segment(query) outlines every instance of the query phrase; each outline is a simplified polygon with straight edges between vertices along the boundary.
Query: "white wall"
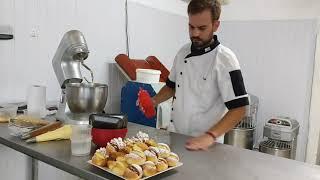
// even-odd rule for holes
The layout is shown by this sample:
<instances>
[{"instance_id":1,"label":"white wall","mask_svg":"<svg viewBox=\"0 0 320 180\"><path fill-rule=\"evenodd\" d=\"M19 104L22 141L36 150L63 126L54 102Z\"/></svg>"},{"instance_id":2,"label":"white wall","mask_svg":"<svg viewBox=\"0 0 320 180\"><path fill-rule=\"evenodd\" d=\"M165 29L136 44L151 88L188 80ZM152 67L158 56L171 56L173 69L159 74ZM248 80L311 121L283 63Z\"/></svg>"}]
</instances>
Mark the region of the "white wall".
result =
<instances>
[{"instance_id":1,"label":"white wall","mask_svg":"<svg viewBox=\"0 0 320 180\"><path fill-rule=\"evenodd\" d=\"M9 101L24 101L26 96L27 87L32 84L41 84L47 86L47 100L59 100L60 88L52 67L51 62L63 34L69 30L78 29L82 31L87 41L90 52L89 57L86 61L95 73L96 81L97 82L110 84L107 78L107 62L113 62L114 58L117 54L126 52L125 33L125 17L124 0L110 0L106 1L92 0L70 0L62 2L58 0L43 1L31 0L0 0L0 24L8 24L12 26L14 31L14 40L6 41L0 41L0 77L2 84L0 87L0 102ZM35 36L31 36L32 32L35 32Z\"/></svg>"},{"instance_id":2,"label":"white wall","mask_svg":"<svg viewBox=\"0 0 320 180\"><path fill-rule=\"evenodd\" d=\"M320 0L230 0L230 4L223 7L222 20L265 20L286 19L303 19L316 17L320 16Z\"/></svg>"},{"instance_id":3,"label":"white wall","mask_svg":"<svg viewBox=\"0 0 320 180\"><path fill-rule=\"evenodd\" d=\"M186 16L187 14L187 3L183 1L179 0L128 0L131 2L135 2L139 4L142 4L149 7L160 10L176 14Z\"/></svg>"},{"instance_id":4,"label":"white wall","mask_svg":"<svg viewBox=\"0 0 320 180\"><path fill-rule=\"evenodd\" d=\"M231 3L222 7L222 13L221 20L268 20L291 19L307 19L316 17L320 16L320 0L227 0ZM130 0L150 7L185 16L187 16L187 5L190 0Z\"/></svg>"},{"instance_id":5,"label":"white wall","mask_svg":"<svg viewBox=\"0 0 320 180\"><path fill-rule=\"evenodd\" d=\"M144 5L132 2L128 3L128 4L129 24L128 22L129 32L129 42L130 56L134 58L144 59L151 55L156 56L170 71L173 61L174 57L183 44L189 43L188 22L186 17L161 10L150 8Z\"/></svg>"}]
</instances>

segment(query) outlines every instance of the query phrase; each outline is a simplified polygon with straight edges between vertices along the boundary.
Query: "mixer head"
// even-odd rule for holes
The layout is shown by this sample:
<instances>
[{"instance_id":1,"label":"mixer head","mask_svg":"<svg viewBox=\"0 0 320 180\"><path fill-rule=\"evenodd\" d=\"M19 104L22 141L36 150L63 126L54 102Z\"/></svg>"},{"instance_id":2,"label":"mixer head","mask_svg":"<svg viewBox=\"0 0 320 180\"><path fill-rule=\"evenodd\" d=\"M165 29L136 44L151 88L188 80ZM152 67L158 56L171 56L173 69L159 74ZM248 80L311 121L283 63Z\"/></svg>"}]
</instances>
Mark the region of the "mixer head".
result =
<instances>
[{"instance_id":1,"label":"mixer head","mask_svg":"<svg viewBox=\"0 0 320 180\"><path fill-rule=\"evenodd\" d=\"M59 45L52 62L53 67L61 88L64 89L67 83L77 83L82 82L82 75L80 69L81 64L84 60L88 58L89 51L87 45L86 41L83 35L80 31L76 30L72 30L65 33Z\"/></svg>"}]
</instances>

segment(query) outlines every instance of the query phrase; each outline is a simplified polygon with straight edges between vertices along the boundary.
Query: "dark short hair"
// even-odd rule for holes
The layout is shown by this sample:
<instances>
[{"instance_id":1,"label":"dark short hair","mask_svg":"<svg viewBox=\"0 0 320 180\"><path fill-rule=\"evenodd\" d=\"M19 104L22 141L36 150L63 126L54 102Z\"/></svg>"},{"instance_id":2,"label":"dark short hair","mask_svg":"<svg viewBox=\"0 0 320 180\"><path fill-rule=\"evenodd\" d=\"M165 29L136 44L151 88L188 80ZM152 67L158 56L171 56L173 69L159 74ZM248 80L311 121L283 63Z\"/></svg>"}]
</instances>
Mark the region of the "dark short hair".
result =
<instances>
[{"instance_id":1,"label":"dark short hair","mask_svg":"<svg viewBox=\"0 0 320 180\"><path fill-rule=\"evenodd\" d=\"M210 10L212 18L212 20L219 20L221 12L221 5L219 1L217 0L191 0L188 6L188 14L192 15L200 13L206 10Z\"/></svg>"}]
</instances>

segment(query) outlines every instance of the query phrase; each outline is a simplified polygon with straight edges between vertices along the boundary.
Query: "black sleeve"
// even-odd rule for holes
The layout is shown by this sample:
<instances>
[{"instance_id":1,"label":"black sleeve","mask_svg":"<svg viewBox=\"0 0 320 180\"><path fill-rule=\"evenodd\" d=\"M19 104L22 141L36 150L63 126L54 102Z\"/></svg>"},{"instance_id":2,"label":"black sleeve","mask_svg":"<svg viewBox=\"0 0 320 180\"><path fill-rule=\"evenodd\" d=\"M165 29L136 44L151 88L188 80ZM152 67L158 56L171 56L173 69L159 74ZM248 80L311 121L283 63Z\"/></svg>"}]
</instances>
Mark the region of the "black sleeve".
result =
<instances>
[{"instance_id":1,"label":"black sleeve","mask_svg":"<svg viewBox=\"0 0 320 180\"><path fill-rule=\"evenodd\" d=\"M167 78L166 82L166 86L168 86L170 88L175 89L175 87L176 83L172 81L168 78Z\"/></svg>"}]
</instances>

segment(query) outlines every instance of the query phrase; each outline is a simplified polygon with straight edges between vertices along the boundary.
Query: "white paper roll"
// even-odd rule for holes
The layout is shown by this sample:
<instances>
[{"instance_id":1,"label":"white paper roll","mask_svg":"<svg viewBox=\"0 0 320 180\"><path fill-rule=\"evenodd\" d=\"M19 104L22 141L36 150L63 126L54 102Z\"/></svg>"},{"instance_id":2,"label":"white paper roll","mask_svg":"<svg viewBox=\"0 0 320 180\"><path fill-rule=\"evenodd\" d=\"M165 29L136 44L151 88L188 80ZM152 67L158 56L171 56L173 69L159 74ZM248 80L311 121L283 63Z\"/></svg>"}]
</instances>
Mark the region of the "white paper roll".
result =
<instances>
[{"instance_id":1,"label":"white paper roll","mask_svg":"<svg viewBox=\"0 0 320 180\"><path fill-rule=\"evenodd\" d=\"M28 115L41 118L46 116L46 88L45 86L33 85L28 89L27 102L27 113Z\"/></svg>"}]
</instances>

